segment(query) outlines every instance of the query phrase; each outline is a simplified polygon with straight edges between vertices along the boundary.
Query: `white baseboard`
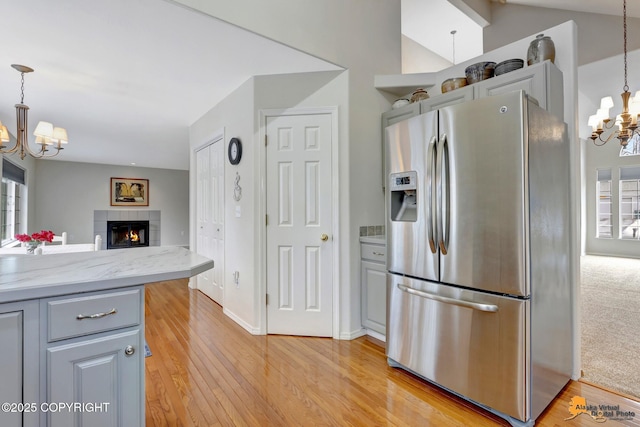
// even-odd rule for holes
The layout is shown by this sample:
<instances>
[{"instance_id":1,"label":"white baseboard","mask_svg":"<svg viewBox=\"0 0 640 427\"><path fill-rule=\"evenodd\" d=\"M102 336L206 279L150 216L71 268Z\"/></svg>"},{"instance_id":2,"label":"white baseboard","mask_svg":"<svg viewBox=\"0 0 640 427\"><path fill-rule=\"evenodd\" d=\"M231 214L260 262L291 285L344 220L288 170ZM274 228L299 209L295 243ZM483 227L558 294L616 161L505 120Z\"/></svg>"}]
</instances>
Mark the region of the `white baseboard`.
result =
<instances>
[{"instance_id":1,"label":"white baseboard","mask_svg":"<svg viewBox=\"0 0 640 427\"><path fill-rule=\"evenodd\" d=\"M374 338L375 338L383 342L386 342L386 337L385 335L378 332L374 331L370 329L366 329L366 333Z\"/></svg>"},{"instance_id":2,"label":"white baseboard","mask_svg":"<svg viewBox=\"0 0 640 427\"><path fill-rule=\"evenodd\" d=\"M367 333L366 329L362 328L361 329L354 331L348 332L344 332L340 333L340 335L338 339L345 340L352 340L363 336L367 334Z\"/></svg>"},{"instance_id":3,"label":"white baseboard","mask_svg":"<svg viewBox=\"0 0 640 427\"><path fill-rule=\"evenodd\" d=\"M223 313L230 318L248 332L253 335L262 335L259 328L255 328L246 322L238 316L226 308L223 308Z\"/></svg>"}]
</instances>

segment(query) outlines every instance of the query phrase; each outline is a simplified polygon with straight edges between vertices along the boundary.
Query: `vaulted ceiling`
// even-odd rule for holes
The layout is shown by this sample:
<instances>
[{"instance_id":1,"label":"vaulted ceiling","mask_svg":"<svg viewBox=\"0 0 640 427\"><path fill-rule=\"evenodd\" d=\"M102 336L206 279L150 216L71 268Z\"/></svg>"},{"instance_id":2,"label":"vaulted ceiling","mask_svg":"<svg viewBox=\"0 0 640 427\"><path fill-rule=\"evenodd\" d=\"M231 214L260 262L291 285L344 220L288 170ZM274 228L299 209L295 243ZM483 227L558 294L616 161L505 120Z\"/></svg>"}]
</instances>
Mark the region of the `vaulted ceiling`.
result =
<instances>
[{"instance_id":1,"label":"vaulted ceiling","mask_svg":"<svg viewBox=\"0 0 640 427\"><path fill-rule=\"evenodd\" d=\"M341 69L338 66L216 19L162 0L57 0L21 0L9 2L3 23L2 62L0 66L0 119L15 135L15 111L13 105L20 101L20 74L9 66L15 63L32 67L36 72L25 75L24 102L31 107L29 119L31 132L39 120L46 120L68 129L70 143L59 158L63 160L125 165L135 162L138 166L188 170L188 127L208 110L253 75L259 75ZM451 29L456 29L456 62L478 55L481 29L452 4L489 2L485 0L403 0L417 8L420 2L432 6L428 11L402 15L408 29L411 18L418 23L415 27L439 32L437 36L427 36L426 47L444 57L452 53ZM619 15L622 11L617 2L597 0L492 0L500 3L515 4ZM640 17L640 0L628 0L630 16ZM470 33L473 41L465 42L466 30L476 25L477 29ZM462 45L472 47L467 54ZM424 24L440 22L441 26Z\"/></svg>"}]
</instances>

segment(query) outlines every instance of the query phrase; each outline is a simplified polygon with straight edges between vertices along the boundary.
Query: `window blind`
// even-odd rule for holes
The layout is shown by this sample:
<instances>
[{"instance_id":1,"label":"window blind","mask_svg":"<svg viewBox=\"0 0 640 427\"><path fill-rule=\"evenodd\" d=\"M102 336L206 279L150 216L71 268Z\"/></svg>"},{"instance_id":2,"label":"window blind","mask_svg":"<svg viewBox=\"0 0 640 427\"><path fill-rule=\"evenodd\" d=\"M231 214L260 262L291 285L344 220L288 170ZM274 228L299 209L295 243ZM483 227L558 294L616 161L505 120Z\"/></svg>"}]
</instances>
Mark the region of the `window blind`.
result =
<instances>
[{"instance_id":1,"label":"window blind","mask_svg":"<svg viewBox=\"0 0 640 427\"><path fill-rule=\"evenodd\" d=\"M2 169L2 177L11 180L20 184L25 185L25 170L15 165L9 161L3 158Z\"/></svg>"}]
</instances>

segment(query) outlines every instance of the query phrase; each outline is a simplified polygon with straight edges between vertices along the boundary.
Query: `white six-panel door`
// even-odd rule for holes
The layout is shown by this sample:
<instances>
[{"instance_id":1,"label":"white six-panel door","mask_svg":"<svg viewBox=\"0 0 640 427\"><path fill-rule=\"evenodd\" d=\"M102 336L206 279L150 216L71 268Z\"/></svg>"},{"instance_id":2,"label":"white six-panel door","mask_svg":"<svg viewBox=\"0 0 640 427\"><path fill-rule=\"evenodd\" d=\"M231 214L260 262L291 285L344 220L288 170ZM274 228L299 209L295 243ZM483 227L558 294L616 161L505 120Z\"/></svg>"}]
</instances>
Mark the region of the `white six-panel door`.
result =
<instances>
[{"instance_id":1,"label":"white six-panel door","mask_svg":"<svg viewBox=\"0 0 640 427\"><path fill-rule=\"evenodd\" d=\"M196 152L197 182L196 196L197 232L196 248L197 253L214 260L215 265L213 269L207 271L197 276L197 288L203 292L219 304L223 306L223 284L224 248L224 170L223 166L224 158L224 140L220 139L204 147Z\"/></svg>"},{"instance_id":2,"label":"white six-panel door","mask_svg":"<svg viewBox=\"0 0 640 427\"><path fill-rule=\"evenodd\" d=\"M274 334L321 336L332 336L333 304L333 265L331 161L332 127L330 114L301 114L266 117L267 146L266 150L267 200L266 258L267 262L267 333Z\"/></svg>"}]
</instances>

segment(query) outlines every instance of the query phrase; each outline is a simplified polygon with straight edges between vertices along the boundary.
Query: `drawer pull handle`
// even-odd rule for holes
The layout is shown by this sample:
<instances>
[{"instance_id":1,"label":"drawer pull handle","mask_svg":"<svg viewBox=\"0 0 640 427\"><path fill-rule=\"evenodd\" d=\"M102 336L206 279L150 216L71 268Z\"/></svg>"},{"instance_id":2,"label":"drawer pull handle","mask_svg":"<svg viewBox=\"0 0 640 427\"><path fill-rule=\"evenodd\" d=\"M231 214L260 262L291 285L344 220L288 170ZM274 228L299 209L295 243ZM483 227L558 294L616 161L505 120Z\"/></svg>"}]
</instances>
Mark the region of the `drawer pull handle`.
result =
<instances>
[{"instance_id":1,"label":"drawer pull handle","mask_svg":"<svg viewBox=\"0 0 640 427\"><path fill-rule=\"evenodd\" d=\"M76 318L77 320L90 319L96 319L116 314L117 310L114 308L107 312L98 313L90 315L79 314Z\"/></svg>"},{"instance_id":2,"label":"drawer pull handle","mask_svg":"<svg viewBox=\"0 0 640 427\"><path fill-rule=\"evenodd\" d=\"M379 252L373 251L373 253L372 251L373 255L383 256L386 254Z\"/></svg>"}]
</instances>

